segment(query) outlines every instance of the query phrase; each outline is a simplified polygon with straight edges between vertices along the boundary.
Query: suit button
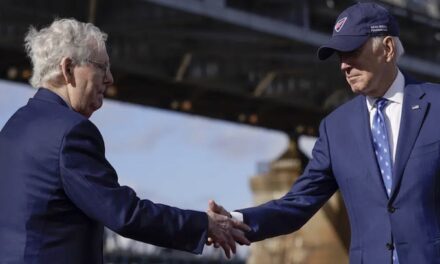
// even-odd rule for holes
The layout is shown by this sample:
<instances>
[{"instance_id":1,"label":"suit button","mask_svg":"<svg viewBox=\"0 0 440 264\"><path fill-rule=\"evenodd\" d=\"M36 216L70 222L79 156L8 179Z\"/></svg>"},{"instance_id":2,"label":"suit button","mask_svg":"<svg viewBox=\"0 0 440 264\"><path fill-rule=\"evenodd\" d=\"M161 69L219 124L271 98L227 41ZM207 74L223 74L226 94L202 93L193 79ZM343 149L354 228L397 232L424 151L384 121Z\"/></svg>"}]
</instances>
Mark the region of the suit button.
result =
<instances>
[{"instance_id":1,"label":"suit button","mask_svg":"<svg viewBox=\"0 0 440 264\"><path fill-rule=\"evenodd\" d=\"M386 246L387 249L391 251L392 250L394 250L394 245L391 243L387 243Z\"/></svg>"},{"instance_id":2,"label":"suit button","mask_svg":"<svg viewBox=\"0 0 440 264\"><path fill-rule=\"evenodd\" d=\"M393 213L396 211L396 208L390 205L388 207L388 212Z\"/></svg>"}]
</instances>

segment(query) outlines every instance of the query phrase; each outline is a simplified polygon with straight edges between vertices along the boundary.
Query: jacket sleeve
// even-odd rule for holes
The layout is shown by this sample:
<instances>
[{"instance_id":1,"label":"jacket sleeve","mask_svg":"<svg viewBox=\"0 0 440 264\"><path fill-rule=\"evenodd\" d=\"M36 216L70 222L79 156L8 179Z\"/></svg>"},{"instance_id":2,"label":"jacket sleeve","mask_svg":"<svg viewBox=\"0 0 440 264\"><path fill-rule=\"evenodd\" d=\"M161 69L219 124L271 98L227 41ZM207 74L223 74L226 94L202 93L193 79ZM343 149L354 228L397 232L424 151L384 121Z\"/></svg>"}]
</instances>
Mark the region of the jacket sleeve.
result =
<instances>
[{"instance_id":1,"label":"jacket sleeve","mask_svg":"<svg viewBox=\"0 0 440 264\"><path fill-rule=\"evenodd\" d=\"M331 162L325 124L325 119L320 126L320 136L313 149L312 158L309 162L304 172L293 185L288 193L279 199L270 201L259 206L245 209L237 210L243 214L244 222L250 226L252 230L245 235L252 241L257 241L276 236L290 233L297 230L303 226L336 191L338 187L331 169Z\"/></svg>"},{"instance_id":2,"label":"jacket sleeve","mask_svg":"<svg viewBox=\"0 0 440 264\"><path fill-rule=\"evenodd\" d=\"M161 204L154 203L148 200L141 200L131 188L119 185L116 172L106 159L103 139L97 128L89 120L84 120L68 131L64 137L60 152L60 173L64 189L67 195L79 209L89 217L100 222L112 230L123 236L159 246L177 249L199 254L202 252L207 235L208 220L206 214L202 212L180 209Z\"/></svg>"}]
</instances>

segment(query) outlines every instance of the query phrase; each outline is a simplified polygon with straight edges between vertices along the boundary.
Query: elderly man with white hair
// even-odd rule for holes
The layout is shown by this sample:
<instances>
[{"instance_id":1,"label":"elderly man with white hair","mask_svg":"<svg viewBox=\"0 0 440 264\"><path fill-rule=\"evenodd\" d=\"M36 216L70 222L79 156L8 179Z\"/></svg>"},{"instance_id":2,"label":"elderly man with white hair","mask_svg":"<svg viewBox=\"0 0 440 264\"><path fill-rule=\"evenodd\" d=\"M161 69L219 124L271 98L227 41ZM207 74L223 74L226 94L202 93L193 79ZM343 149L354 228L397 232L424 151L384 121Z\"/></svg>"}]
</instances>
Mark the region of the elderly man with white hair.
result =
<instances>
[{"instance_id":1,"label":"elderly man with white hair","mask_svg":"<svg viewBox=\"0 0 440 264\"><path fill-rule=\"evenodd\" d=\"M103 263L103 226L107 227L123 236L156 245L200 254L209 236L219 242L228 257L235 251L235 240L245 244L249 243L242 233L249 227L242 223L210 211L202 212L181 209L140 199L132 189L118 184L116 172L106 159L103 139L97 128L88 118L102 106L105 91L113 82L108 54L105 45L107 35L91 24L79 22L73 19L61 19L38 31L32 27L25 39L25 46L33 65L32 85L38 89L34 97L11 117L0 133L0 263L75 263Z\"/></svg>"}]
</instances>

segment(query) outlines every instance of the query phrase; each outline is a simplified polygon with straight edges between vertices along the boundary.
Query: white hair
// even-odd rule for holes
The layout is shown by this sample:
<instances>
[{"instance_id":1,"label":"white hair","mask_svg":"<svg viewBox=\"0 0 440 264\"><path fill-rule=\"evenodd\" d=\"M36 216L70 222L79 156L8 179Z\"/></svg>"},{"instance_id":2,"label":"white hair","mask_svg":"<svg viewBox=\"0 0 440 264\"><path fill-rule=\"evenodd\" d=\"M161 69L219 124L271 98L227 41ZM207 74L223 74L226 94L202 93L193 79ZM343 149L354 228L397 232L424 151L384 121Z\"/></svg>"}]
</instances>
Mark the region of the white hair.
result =
<instances>
[{"instance_id":1,"label":"white hair","mask_svg":"<svg viewBox=\"0 0 440 264\"><path fill-rule=\"evenodd\" d=\"M60 63L64 57L68 57L72 59L74 63L81 64L91 57L92 51L105 49L105 43L108 35L92 24L80 22L71 18L69 19L56 19L50 26L37 30L31 26L25 38L25 47L27 54L30 58L33 66L33 73L29 83L34 87L40 87L48 81L57 79L62 73L60 67Z\"/></svg>"},{"instance_id":2,"label":"white hair","mask_svg":"<svg viewBox=\"0 0 440 264\"><path fill-rule=\"evenodd\" d=\"M395 47L396 61L403 55L405 51L402 43L399 37L393 36L392 37L395 44ZM372 37L372 45L373 49L375 49L381 44L383 40L386 36L381 36L377 37Z\"/></svg>"}]
</instances>

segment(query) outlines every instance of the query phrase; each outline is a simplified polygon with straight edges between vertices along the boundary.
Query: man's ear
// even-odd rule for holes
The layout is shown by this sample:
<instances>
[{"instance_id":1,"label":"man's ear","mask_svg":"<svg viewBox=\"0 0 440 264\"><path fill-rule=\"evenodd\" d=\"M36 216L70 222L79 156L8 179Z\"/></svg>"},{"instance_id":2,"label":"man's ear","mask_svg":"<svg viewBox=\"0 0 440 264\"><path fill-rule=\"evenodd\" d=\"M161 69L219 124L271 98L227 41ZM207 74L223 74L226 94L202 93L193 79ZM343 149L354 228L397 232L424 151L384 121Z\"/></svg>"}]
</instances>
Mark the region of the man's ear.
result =
<instances>
[{"instance_id":1,"label":"man's ear","mask_svg":"<svg viewBox=\"0 0 440 264\"><path fill-rule=\"evenodd\" d=\"M61 62L60 65L60 66L62 73L63 79L66 85L67 84L71 83L74 87L75 83L75 80L73 72L74 68L73 60L72 59L68 57L64 57Z\"/></svg>"},{"instance_id":2,"label":"man's ear","mask_svg":"<svg viewBox=\"0 0 440 264\"><path fill-rule=\"evenodd\" d=\"M391 62L396 56L396 44L394 40L391 36L387 36L383 39L383 43L382 41L384 48L385 58L387 62Z\"/></svg>"}]
</instances>

